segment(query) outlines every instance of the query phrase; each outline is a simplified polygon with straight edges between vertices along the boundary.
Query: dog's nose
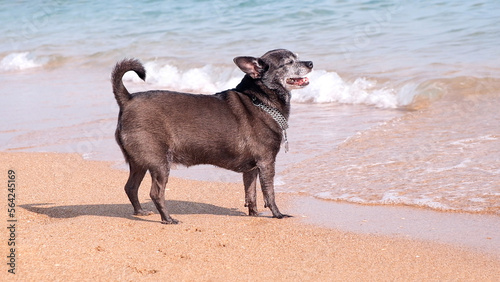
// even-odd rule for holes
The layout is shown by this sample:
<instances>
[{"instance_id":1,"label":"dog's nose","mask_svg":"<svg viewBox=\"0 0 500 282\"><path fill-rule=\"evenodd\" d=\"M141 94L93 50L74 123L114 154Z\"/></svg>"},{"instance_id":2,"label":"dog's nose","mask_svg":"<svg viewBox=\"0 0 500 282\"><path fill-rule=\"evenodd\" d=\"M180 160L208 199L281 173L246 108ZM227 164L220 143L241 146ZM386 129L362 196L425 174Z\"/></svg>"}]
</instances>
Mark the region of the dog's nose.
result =
<instances>
[{"instance_id":1,"label":"dog's nose","mask_svg":"<svg viewBox=\"0 0 500 282\"><path fill-rule=\"evenodd\" d=\"M313 62L311 61L306 61L305 64L308 68L312 69L313 67Z\"/></svg>"}]
</instances>

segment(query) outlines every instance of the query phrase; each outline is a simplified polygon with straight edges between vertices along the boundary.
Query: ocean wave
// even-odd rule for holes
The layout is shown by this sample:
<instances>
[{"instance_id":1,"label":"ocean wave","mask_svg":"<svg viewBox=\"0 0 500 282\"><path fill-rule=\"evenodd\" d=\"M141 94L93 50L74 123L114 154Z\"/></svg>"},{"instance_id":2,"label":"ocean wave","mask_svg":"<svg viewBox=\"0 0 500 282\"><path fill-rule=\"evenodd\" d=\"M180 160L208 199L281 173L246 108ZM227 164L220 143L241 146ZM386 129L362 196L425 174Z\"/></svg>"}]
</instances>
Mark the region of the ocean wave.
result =
<instances>
[{"instance_id":1,"label":"ocean wave","mask_svg":"<svg viewBox=\"0 0 500 282\"><path fill-rule=\"evenodd\" d=\"M363 78L359 78L351 82L342 79L337 73L321 70L312 72L309 76L310 85L303 89L292 91L292 102L305 103L331 103L362 104L371 105L382 108L396 108L402 105L398 99L397 93L394 89L377 87L377 81L372 79ZM147 74L147 82L152 85L176 91L182 91L195 92L209 94L233 88L241 81L243 74L236 68L220 66L208 65L202 67L183 70L169 64L160 64L156 62L147 62L144 64ZM124 76L124 80L140 83L141 81L134 73L128 73Z\"/></svg>"},{"instance_id":2,"label":"ocean wave","mask_svg":"<svg viewBox=\"0 0 500 282\"><path fill-rule=\"evenodd\" d=\"M472 205L460 207L450 206L442 202L442 199L438 196L434 197L427 197L423 195L404 196L404 191L389 190L383 193L381 198L377 200L368 200L363 197L365 195L348 194L350 193L342 194L336 194L333 192L321 192L314 195L315 198L323 200L347 202L351 203L369 205L401 205L428 208L440 211L462 211L474 213L481 212L486 212L490 209L486 205L482 206L480 204L487 202L487 198L473 198L469 199L469 202L475 202L477 205Z\"/></svg>"},{"instance_id":3,"label":"ocean wave","mask_svg":"<svg viewBox=\"0 0 500 282\"><path fill-rule=\"evenodd\" d=\"M361 104L371 105L382 108L396 108L400 106L397 94L395 90L390 88L378 88L376 80L361 77L356 79L352 82L347 81L341 78L337 73L322 70L314 71L310 76L310 85L303 89L295 91L292 95L292 101L299 102L326 103Z\"/></svg>"},{"instance_id":4,"label":"ocean wave","mask_svg":"<svg viewBox=\"0 0 500 282\"><path fill-rule=\"evenodd\" d=\"M240 81L243 76L240 71L234 68L222 67L212 65L208 65L198 68L192 68L185 70L181 70L175 66L167 64L162 65L156 62L146 62L144 65L147 75L147 82L156 86L176 91L198 92L199 93L210 94L228 89L234 88ZM138 83L141 80L135 75L126 74L124 78Z\"/></svg>"},{"instance_id":5,"label":"ocean wave","mask_svg":"<svg viewBox=\"0 0 500 282\"><path fill-rule=\"evenodd\" d=\"M7 71L16 71L30 69L39 67L43 65L29 52L17 52L15 53L11 53L4 57L0 62L0 70Z\"/></svg>"}]
</instances>

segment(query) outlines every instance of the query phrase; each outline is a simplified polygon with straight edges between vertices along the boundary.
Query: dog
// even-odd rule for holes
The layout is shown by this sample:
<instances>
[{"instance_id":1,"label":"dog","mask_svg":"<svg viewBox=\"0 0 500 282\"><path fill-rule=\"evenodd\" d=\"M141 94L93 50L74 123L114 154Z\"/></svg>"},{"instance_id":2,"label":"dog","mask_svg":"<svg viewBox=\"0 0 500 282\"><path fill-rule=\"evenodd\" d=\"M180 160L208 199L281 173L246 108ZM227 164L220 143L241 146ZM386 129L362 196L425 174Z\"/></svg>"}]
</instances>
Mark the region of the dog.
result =
<instances>
[{"instance_id":1,"label":"dog","mask_svg":"<svg viewBox=\"0 0 500 282\"><path fill-rule=\"evenodd\" d=\"M284 49L275 49L258 58L247 56L237 57L232 61L246 74L236 88L211 95L200 95L161 90L154 90L130 94L123 84L122 77L127 71L134 71L143 81L147 75L142 64L137 59L126 59L116 64L111 77L113 92L120 109L115 137L118 144L130 169L129 177L125 185L125 191L134 209L134 215L148 215L153 213L143 209L138 199L138 188L148 170L152 178L150 196L160 214L162 224L177 224L178 220L171 217L167 210L165 199L165 189L172 163L187 166L208 164L242 173L245 192L245 205L248 209L250 216L258 216L256 197L256 183L259 178L266 208L270 209L274 218L290 217L280 212L276 204L274 191L275 161L282 141L286 141L286 130L290 109L291 90L303 88L310 83L306 75L312 71L313 65L312 61L300 61L294 53Z\"/></svg>"}]
</instances>

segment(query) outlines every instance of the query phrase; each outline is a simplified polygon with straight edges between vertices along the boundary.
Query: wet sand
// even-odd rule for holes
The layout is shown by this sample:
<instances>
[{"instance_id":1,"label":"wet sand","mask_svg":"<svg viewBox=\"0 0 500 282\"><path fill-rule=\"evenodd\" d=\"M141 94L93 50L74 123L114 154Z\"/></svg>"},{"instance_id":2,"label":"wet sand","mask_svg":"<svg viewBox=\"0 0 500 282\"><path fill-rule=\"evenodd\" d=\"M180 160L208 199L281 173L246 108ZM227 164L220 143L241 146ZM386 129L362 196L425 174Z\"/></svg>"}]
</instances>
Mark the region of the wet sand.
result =
<instances>
[{"instance_id":1,"label":"wet sand","mask_svg":"<svg viewBox=\"0 0 500 282\"><path fill-rule=\"evenodd\" d=\"M321 226L357 233L385 235L405 238L438 242L487 253L495 256L500 259L500 216L483 213L450 212L436 211L423 208L400 205L365 205L342 202L321 200L315 197L294 197L292 206L294 214L300 214L306 222Z\"/></svg>"},{"instance_id":2,"label":"wet sand","mask_svg":"<svg viewBox=\"0 0 500 282\"><path fill-rule=\"evenodd\" d=\"M16 254L16 275L8 274L5 262L2 276L19 280L151 280L265 280L291 281L306 280L444 280L500 281L500 259L491 253L468 250L437 242L341 231L305 223L299 213L293 218L278 220L270 218L266 211L262 217L249 217L245 215L243 188L238 184L194 181L172 178L167 187L167 203L173 216L182 222L178 225L163 225L159 223L160 218L149 198L150 178L146 177L140 191L140 200L148 208L156 212L149 217L136 217L131 215L132 209L123 189L128 173L111 168L111 163L87 161L75 154L35 153L11 153L1 152L0 157L1 170L7 183L7 169L14 169L17 176L16 201L17 205ZM290 195L278 194L278 204L283 212L294 211L296 202ZM7 190L2 188L3 223L7 225ZM0 250L5 261L9 251L5 242ZM3 241L9 236L4 229ZM262 201L259 197L259 207L263 209Z\"/></svg>"}]
</instances>

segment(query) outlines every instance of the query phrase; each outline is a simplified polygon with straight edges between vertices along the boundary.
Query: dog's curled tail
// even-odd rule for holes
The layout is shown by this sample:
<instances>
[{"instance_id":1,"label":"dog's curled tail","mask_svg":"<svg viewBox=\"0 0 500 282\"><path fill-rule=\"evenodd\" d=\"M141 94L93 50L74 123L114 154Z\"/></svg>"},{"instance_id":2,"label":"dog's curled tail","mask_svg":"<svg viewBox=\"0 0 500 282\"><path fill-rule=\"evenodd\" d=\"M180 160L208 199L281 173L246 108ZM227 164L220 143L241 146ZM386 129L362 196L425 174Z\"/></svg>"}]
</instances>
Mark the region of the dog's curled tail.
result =
<instances>
[{"instance_id":1,"label":"dog's curled tail","mask_svg":"<svg viewBox=\"0 0 500 282\"><path fill-rule=\"evenodd\" d=\"M123 83L122 78L125 73L129 71L133 71L143 80L145 80L146 72L143 66L138 59L125 59L122 61L117 63L115 66L111 76L111 79L113 91L118 104L121 108L131 99L131 95L125 87Z\"/></svg>"}]
</instances>

